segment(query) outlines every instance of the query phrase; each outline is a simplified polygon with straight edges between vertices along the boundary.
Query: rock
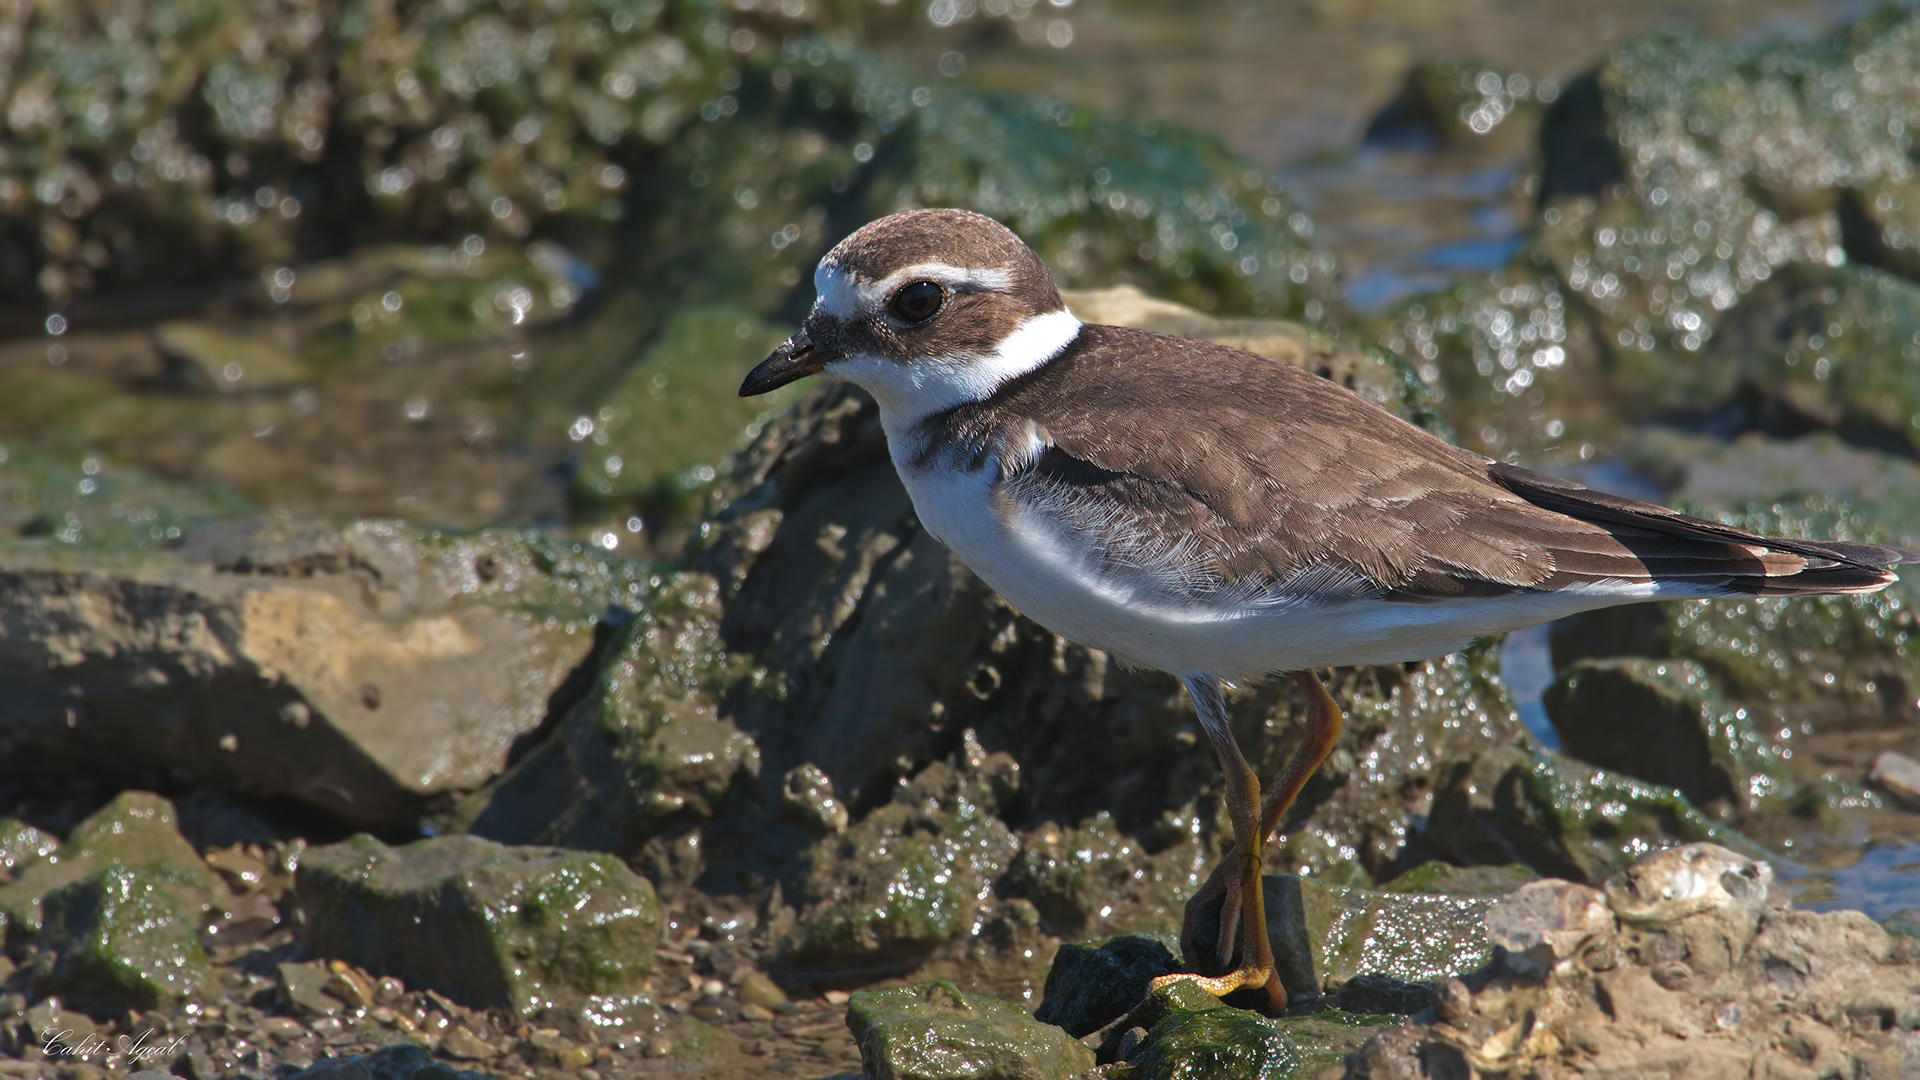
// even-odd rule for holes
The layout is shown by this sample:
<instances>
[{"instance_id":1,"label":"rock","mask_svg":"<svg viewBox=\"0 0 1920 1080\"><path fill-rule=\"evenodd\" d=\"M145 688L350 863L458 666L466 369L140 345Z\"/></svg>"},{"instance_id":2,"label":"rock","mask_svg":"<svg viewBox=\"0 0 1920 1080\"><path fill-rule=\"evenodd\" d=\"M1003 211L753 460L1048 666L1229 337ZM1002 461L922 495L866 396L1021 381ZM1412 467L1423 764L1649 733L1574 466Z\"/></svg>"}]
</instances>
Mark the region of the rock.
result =
<instances>
[{"instance_id":1,"label":"rock","mask_svg":"<svg viewBox=\"0 0 1920 1080\"><path fill-rule=\"evenodd\" d=\"M1680 843L1707 840L1759 853L1757 847L1736 832L1708 820L1677 791L1652 785L1540 749L1526 739L1517 745L1489 750L1469 759L1442 764L1443 780L1419 843L1421 849L1464 865L1522 863L1538 871L1593 885L1632 864L1639 853Z\"/></svg>"},{"instance_id":2,"label":"rock","mask_svg":"<svg viewBox=\"0 0 1920 1080\"><path fill-rule=\"evenodd\" d=\"M1531 869L1519 864L1462 867L1431 859L1380 885L1382 891L1396 893L1434 893L1464 896L1497 897L1504 896L1539 877Z\"/></svg>"},{"instance_id":3,"label":"rock","mask_svg":"<svg viewBox=\"0 0 1920 1080\"><path fill-rule=\"evenodd\" d=\"M737 778L750 781L758 772L759 754L754 741L715 711L715 690L742 674L745 664L728 655L719 635L714 582L700 575L667 579L628 623L616 630L587 689L553 733L498 780L468 799L454 817L474 834L507 843L557 845L637 856L645 842L669 828L684 828L712 816Z\"/></svg>"},{"instance_id":4,"label":"rock","mask_svg":"<svg viewBox=\"0 0 1920 1080\"><path fill-rule=\"evenodd\" d=\"M850 822L846 806L835 797L831 780L814 765L803 764L788 771L780 795L780 809L783 818L817 837L844 831Z\"/></svg>"},{"instance_id":5,"label":"rock","mask_svg":"<svg viewBox=\"0 0 1920 1080\"><path fill-rule=\"evenodd\" d=\"M1724 817L1778 804L1792 796L1796 786L1777 748L1755 730L1745 711L1724 701L1703 667L1693 662L1619 658L1606 660L1580 660L1562 669L1544 694L1544 704L1565 752L1588 762L1659 785L1678 788L1694 806Z\"/></svg>"},{"instance_id":6,"label":"rock","mask_svg":"<svg viewBox=\"0 0 1920 1080\"><path fill-rule=\"evenodd\" d=\"M747 1004L770 1010L777 1010L789 1004L786 994L768 977L758 972L751 972L741 981L737 989L740 999Z\"/></svg>"},{"instance_id":7,"label":"rock","mask_svg":"<svg viewBox=\"0 0 1920 1080\"><path fill-rule=\"evenodd\" d=\"M1892 750L1884 751L1875 758L1868 772L1867 780L1886 793L1896 802L1909 810L1920 810L1920 762Z\"/></svg>"},{"instance_id":8,"label":"rock","mask_svg":"<svg viewBox=\"0 0 1920 1080\"><path fill-rule=\"evenodd\" d=\"M441 837L393 849L364 834L340 844L311 849L302 856L295 887L305 918L299 937L307 954L342 959L373 973L395 975L411 987L434 990L473 1008L506 1008L528 1017L547 1009L562 1014L640 992L652 969L662 916L651 886L614 858L546 848L507 847L472 836Z\"/></svg>"},{"instance_id":9,"label":"rock","mask_svg":"<svg viewBox=\"0 0 1920 1080\"><path fill-rule=\"evenodd\" d=\"M1302 1077L1319 1075L1369 1038L1379 1027L1399 1024L1398 1017L1362 1016L1329 1009L1309 1016L1273 1018L1231 1007L1187 982L1175 982L1157 991L1113 1027L1122 1029L1145 1028L1147 1032L1127 1045L1126 1076L1147 1080L1173 1080L1180 1077ZM1125 1039L1116 1039L1112 1054L1102 1043L1101 1060L1117 1060Z\"/></svg>"},{"instance_id":10,"label":"rock","mask_svg":"<svg viewBox=\"0 0 1920 1080\"><path fill-rule=\"evenodd\" d=\"M16 869L57 851L61 845L58 837L42 831L15 818L0 818L0 882L11 875Z\"/></svg>"},{"instance_id":11,"label":"rock","mask_svg":"<svg viewBox=\"0 0 1920 1080\"><path fill-rule=\"evenodd\" d=\"M1890 934L1899 934L1920 940L1920 909L1909 908L1897 911L1882 921L1882 925Z\"/></svg>"},{"instance_id":12,"label":"rock","mask_svg":"<svg viewBox=\"0 0 1920 1080\"><path fill-rule=\"evenodd\" d=\"M153 330L157 347L168 362L177 381L194 389L224 393L267 390L293 385L309 376L296 358L270 342L240 336L212 323L180 320L162 323Z\"/></svg>"},{"instance_id":13,"label":"rock","mask_svg":"<svg viewBox=\"0 0 1920 1080\"><path fill-rule=\"evenodd\" d=\"M11 944L24 944L43 930L42 900L54 891L117 868L140 872L141 878L111 884L101 880L89 889L126 892L129 903L135 893L146 897L149 885L166 893L174 912L170 919L184 920L188 932L195 935L216 902L226 899L227 890L218 875L208 867L177 830L173 806L166 800L147 792L125 791L73 827L66 843L20 865L12 882L0 887L0 916ZM85 891L92 899L83 901L77 892L67 913L90 923L80 913L97 901L105 902L105 892ZM32 841L31 846L47 848L50 837ZM78 924L60 933L78 932Z\"/></svg>"},{"instance_id":14,"label":"rock","mask_svg":"<svg viewBox=\"0 0 1920 1080\"><path fill-rule=\"evenodd\" d=\"M1033 1018L1059 1027L1076 1037L1088 1036L1129 1011L1146 996L1152 978L1180 970L1176 943L1156 936L1134 934L1098 942L1061 944L1048 974L1042 1002Z\"/></svg>"},{"instance_id":15,"label":"rock","mask_svg":"<svg viewBox=\"0 0 1920 1080\"><path fill-rule=\"evenodd\" d=\"M111 865L46 894L41 901L42 918L34 983L37 992L59 993L100 1006L145 1009L166 1007L207 994L213 973L198 932L207 915L209 892L198 875L169 866L134 867Z\"/></svg>"},{"instance_id":16,"label":"rock","mask_svg":"<svg viewBox=\"0 0 1920 1080\"><path fill-rule=\"evenodd\" d=\"M282 1003L295 1014L307 1017L337 1015L345 1003L328 991L330 976L325 963L315 962L281 963L275 966L277 989Z\"/></svg>"},{"instance_id":17,"label":"rock","mask_svg":"<svg viewBox=\"0 0 1920 1080\"><path fill-rule=\"evenodd\" d=\"M1536 85L1528 75L1450 56L1416 62L1397 96L1370 122L1363 138L1373 144L1436 143L1449 150L1481 153L1494 158L1509 158L1525 151L1524 142L1536 136L1543 102L1551 102L1558 90Z\"/></svg>"},{"instance_id":18,"label":"rock","mask_svg":"<svg viewBox=\"0 0 1920 1080\"><path fill-rule=\"evenodd\" d=\"M481 1039L466 1028L456 1024L440 1039L439 1050L443 1055L463 1061L488 1061L500 1055L498 1049Z\"/></svg>"},{"instance_id":19,"label":"rock","mask_svg":"<svg viewBox=\"0 0 1920 1080\"><path fill-rule=\"evenodd\" d=\"M741 376L791 333L791 328L771 325L749 310L726 304L674 310L646 353L637 360L589 420L590 431L583 432L581 462L572 479L575 509L638 507L651 529L670 522L677 528L689 523L714 469L754 420L788 408L803 392L799 387L781 391L768 400L741 399L736 392Z\"/></svg>"},{"instance_id":20,"label":"rock","mask_svg":"<svg viewBox=\"0 0 1920 1080\"><path fill-rule=\"evenodd\" d=\"M1059 1029L1035 1020L1015 1005L984 995L964 994L949 982L926 982L890 990L854 994L847 1010L847 1025L860 1049L865 1074L878 1080L1003 1080L1070 1080L1094 1066L1094 1053Z\"/></svg>"},{"instance_id":21,"label":"rock","mask_svg":"<svg viewBox=\"0 0 1920 1080\"><path fill-rule=\"evenodd\" d=\"M107 1033L86 1014L68 1007L57 997L47 997L25 1010L24 1017L28 1031L35 1042L44 1048L50 1045L76 1055L90 1048L99 1048L106 1045Z\"/></svg>"},{"instance_id":22,"label":"rock","mask_svg":"<svg viewBox=\"0 0 1920 1080\"><path fill-rule=\"evenodd\" d=\"M975 924L975 913L1014 854L1016 842L997 816L988 763L962 761L960 769L937 763L898 790L893 801L867 815L860 823L812 848L790 898L798 911L795 926L778 940L770 963L806 979L906 971Z\"/></svg>"},{"instance_id":23,"label":"rock","mask_svg":"<svg viewBox=\"0 0 1920 1080\"><path fill-rule=\"evenodd\" d=\"M1577 615L1553 625L1550 640L1556 670L1588 657L1632 656L1697 662L1734 709L1745 708L1757 730L1787 732L1780 739L1920 720L1920 693L1908 694L1905 689L1920 686L1920 580L1909 575L1883 591L1865 596L1770 600L1696 601L1667 605L1639 605ZM1728 508L1691 507L1743 529L1774 535L1814 535L1867 541L1895 539L1879 524L1875 504L1856 501L1841 493L1785 495Z\"/></svg>"},{"instance_id":24,"label":"rock","mask_svg":"<svg viewBox=\"0 0 1920 1080\"><path fill-rule=\"evenodd\" d=\"M285 1080L484 1080L485 1074L466 1070L458 1070L431 1060L425 1048L409 1043L401 1043L365 1056L354 1055L324 1059L303 1070L292 1073Z\"/></svg>"},{"instance_id":25,"label":"rock","mask_svg":"<svg viewBox=\"0 0 1920 1080\"><path fill-rule=\"evenodd\" d=\"M1497 936L1515 945L1538 942L1523 952L1504 952L1485 968L1445 984L1438 1018L1377 1035L1347 1059L1348 1077L1464 1075L1465 1069L1512 1074L1669 1075L1798 1075L1817 1070L1839 1075L1904 1075L1920 1065L1920 969L1913 950L1895 948L1886 932L1857 912L1814 913L1789 909L1771 889L1767 865L1712 845L1695 844L1654 853L1608 883L1603 893L1562 882L1540 882L1523 889L1537 901L1496 910Z\"/></svg>"},{"instance_id":26,"label":"rock","mask_svg":"<svg viewBox=\"0 0 1920 1080\"><path fill-rule=\"evenodd\" d=\"M54 769L116 782L187 779L248 795L296 798L356 823L409 824L439 795L476 786L504 768L515 739L539 726L568 675L593 649L593 625L614 605L640 606L649 590L644 571L619 559L533 534L491 533L452 539L386 523L364 523L341 529L312 522L258 519L206 529L185 542L178 553L129 556L81 555L22 541L0 547L0 606L10 624L0 639L0 679L14 689L0 705L0 775ZM97 753L103 742L122 748L113 756Z\"/></svg>"}]
</instances>

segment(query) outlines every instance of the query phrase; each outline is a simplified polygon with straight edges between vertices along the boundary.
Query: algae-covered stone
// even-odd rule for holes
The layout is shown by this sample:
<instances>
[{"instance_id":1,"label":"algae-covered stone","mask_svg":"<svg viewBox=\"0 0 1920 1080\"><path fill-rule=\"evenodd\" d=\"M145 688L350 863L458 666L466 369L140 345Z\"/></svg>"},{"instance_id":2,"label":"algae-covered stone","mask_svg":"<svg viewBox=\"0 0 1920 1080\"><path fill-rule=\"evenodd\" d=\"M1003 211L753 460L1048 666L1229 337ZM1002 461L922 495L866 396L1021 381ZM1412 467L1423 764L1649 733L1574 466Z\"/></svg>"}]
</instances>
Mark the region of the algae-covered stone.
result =
<instances>
[{"instance_id":1,"label":"algae-covered stone","mask_svg":"<svg viewBox=\"0 0 1920 1080\"><path fill-rule=\"evenodd\" d=\"M1271 1018L1229 1006L1190 983L1177 981L1159 990L1122 1023L1148 1027L1146 1036L1115 1075L1132 1080L1179 1080L1183 1078L1250 1077L1274 1080L1315 1077L1340 1064L1346 1055L1383 1027L1401 1023L1398 1017L1356 1015L1333 1009L1302 1017Z\"/></svg>"},{"instance_id":2,"label":"algae-covered stone","mask_svg":"<svg viewBox=\"0 0 1920 1080\"><path fill-rule=\"evenodd\" d=\"M1331 885L1309 879L1300 880L1307 939L1314 945L1316 969L1324 983L1343 983L1364 975L1385 975L1408 983L1422 983L1480 967L1491 952L1482 923L1494 899L1482 896L1394 893Z\"/></svg>"},{"instance_id":3,"label":"algae-covered stone","mask_svg":"<svg viewBox=\"0 0 1920 1080\"><path fill-rule=\"evenodd\" d=\"M1579 615L1555 625L1550 639L1556 668L1564 668L1582 657L1637 656L1698 662L1733 706L1747 708L1758 725L1792 734L1896 717L1920 721L1920 693L1907 692L1920 684L1920 581L1910 572L1884 591L1862 596L1700 601L1630 607ZM1832 492L1751 503L1733 510L1691 507L1740 528L1763 534L1882 542L1903 537L1879 525L1875 504Z\"/></svg>"},{"instance_id":4,"label":"algae-covered stone","mask_svg":"<svg viewBox=\"0 0 1920 1080\"><path fill-rule=\"evenodd\" d=\"M1061 944L1047 975L1042 1003L1033 1016L1036 1020L1058 1026L1077 1038L1091 1034L1134 1007L1146 996L1152 979L1179 970L1176 941L1152 935L1132 934L1103 941Z\"/></svg>"},{"instance_id":5,"label":"algae-covered stone","mask_svg":"<svg viewBox=\"0 0 1920 1080\"><path fill-rule=\"evenodd\" d=\"M1433 893L1462 896L1500 897L1536 879L1539 875L1527 867L1518 864L1475 866L1459 866L1431 859L1380 885L1382 891L1394 893Z\"/></svg>"},{"instance_id":6,"label":"algae-covered stone","mask_svg":"<svg viewBox=\"0 0 1920 1080\"><path fill-rule=\"evenodd\" d=\"M898 789L892 802L874 811L845 832L819 842L809 852L791 898L799 910L797 925L778 943L773 962L786 970L814 974L872 974L907 970L939 946L970 930L976 912L1016 851L1016 840L996 814L997 801L988 770L1001 762L963 763L958 769L938 762Z\"/></svg>"},{"instance_id":7,"label":"algae-covered stone","mask_svg":"<svg viewBox=\"0 0 1920 1080\"><path fill-rule=\"evenodd\" d=\"M1907 279L1861 267L1798 266L1785 269L1754 289L1723 322L1718 335L1697 361L1701 369L1725 371L1720 380L1736 380L1736 400L1751 427L1787 434L1815 431L1835 431L1854 444L1920 457L1920 286Z\"/></svg>"},{"instance_id":8,"label":"algae-covered stone","mask_svg":"<svg viewBox=\"0 0 1920 1080\"><path fill-rule=\"evenodd\" d=\"M860 1049L866 1075L877 1080L1071 1080L1094 1066L1094 1053L1058 1028L1031 1018L1019 1006L985 995L964 994L950 982L926 982L890 990L854 994L848 1006L847 1025Z\"/></svg>"},{"instance_id":9,"label":"algae-covered stone","mask_svg":"<svg viewBox=\"0 0 1920 1080\"><path fill-rule=\"evenodd\" d=\"M59 838L15 818L0 818L0 881L10 878L16 869L57 851L60 846Z\"/></svg>"},{"instance_id":10,"label":"algae-covered stone","mask_svg":"<svg viewBox=\"0 0 1920 1080\"><path fill-rule=\"evenodd\" d=\"M302 520L253 519L205 527L169 553L108 553L19 540L0 547L0 679L12 692L0 697L0 776L58 769L125 784L183 777L240 793L297 798L357 823L410 824L437 795L478 786L503 768L516 738L542 724L552 698L593 645L593 626L615 606L637 606L650 588L650 570L600 551L531 532L449 537L380 521L340 527Z\"/></svg>"},{"instance_id":11,"label":"algae-covered stone","mask_svg":"<svg viewBox=\"0 0 1920 1080\"><path fill-rule=\"evenodd\" d=\"M0 887L0 920L10 941L23 944L42 930L41 900L49 893L114 868L130 869L148 875L140 879L141 885L158 884L178 911L178 918L196 932L215 901L227 893L218 875L208 867L178 830L173 804L149 792L129 791L119 795L76 825L63 846L29 838L29 847L41 849L40 857L19 862L12 881Z\"/></svg>"},{"instance_id":12,"label":"algae-covered stone","mask_svg":"<svg viewBox=\"0 0 1920 1080\"><path fill-rule=\"evenodd\" d=\"M572 1010L593 999L639 993L652 969L661 923L660 906L649 883L612 857L547 848L506 847L472 836L441 837L393 849L364 833L340 844L311 849L302 856L295 885L305 918L300 941L310 955L344 959L371 972L396 975L409 986L436 990L471 1007L507 1008L527 1017L546 1009Z\"/></svg>"},{"instance_id":13,"label":"algae-covered stone","mask_svg":"<svg viewBox=\"0 0 1920 1080\"><path fill-rule=\"evenodd\" d=\"M153 1009L201 995L207 988L213 971L200 942L199 928L206 916L205 895L192 873L164 866L132 867L115 864L48 893L41 901L42 925L38 938L40 961L36 966L35 993L52 993L109 1007Z\"/></svg>"},{"instance_id":14,"label":"algae-covered stone","mask_svg":"<svg viewBox=\"0 0 1920 1080\"><path fill-rule=\"evenodd\" d=\"M1726 703L1703 668L1693 662L1623 659L1578 661L1562 670L1544 695L1545 707L1566 752L1587 761L1652 783L1679 789L1697 808L1722 814L1753 811L1791 797L1795 787L1777 748L1756 730L1746 711Z\"/></svg>"},{"instance_id":15,"label":"algae-covered stone","mask_svg":"<svg viewBox=\"0 0 1920 1080\"><path fill-rule=\"evenodd\" d=\"M558 729L496 782L469 799L457 815L474 834L507 843L541 843L635 855L647 840L669 827L710 817L737 777L751 777L758 768L758 752L753 740L715 712L715 691L729 681L740 664L727 656L717 632L719 614L713 581L699 574L667 577L640 610L614 632L589 690L563 719Z\"/></svg>"},{"instance_id":16,"label":"algae-covered stone","mask_svg":"<svg viewBox=\"0 0 1920 1080\"><path fill-rule=\"evenodd\" d=\"M1539 873L1591 884L1602 881L1646 852L1686 842L1709 841L1748 851L1758 851L1752 843L1726 827L1713 823L1674 789L1657 786L1546 751L1521 738L1516 745L1491 749L1469 759L1448 762L1420 842L1426 849L1454 862L1468 865L1522 863Z\"/></svg>"}]
</instances>

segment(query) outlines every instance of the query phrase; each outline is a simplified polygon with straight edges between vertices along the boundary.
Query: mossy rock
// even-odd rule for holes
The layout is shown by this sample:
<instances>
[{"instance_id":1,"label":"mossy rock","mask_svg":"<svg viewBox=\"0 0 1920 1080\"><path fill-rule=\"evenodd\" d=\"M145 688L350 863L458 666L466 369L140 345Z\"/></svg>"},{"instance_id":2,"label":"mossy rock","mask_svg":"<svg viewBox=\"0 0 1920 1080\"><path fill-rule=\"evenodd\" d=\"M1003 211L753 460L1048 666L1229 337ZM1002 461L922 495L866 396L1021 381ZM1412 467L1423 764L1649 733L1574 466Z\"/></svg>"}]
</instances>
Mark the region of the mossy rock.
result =
<instances>
[{"instance_id":1,"label":"mossy rock","mask_svg":"<svg viewBox=\"0 0 1920 1080\"><path fill-rule=\"evenodd\" d=\"M296 876L296 890L305 918L300 941L310 955L347 960L375 973L396 975L409 985L433 989L472 1007L510 1009L524 1016L579 1007L590 998L638 994L652 969L663 916L651 885L613 857L549 848L507 847L475 837L443 837L392 848L363 833L347 841L306 851Z\"/></svg>"},{"instance_id":2,"label":"mossy rock","mask_svg":"<svg viewBox=\"0 0 1920 1080\"><path fill-rule=\"evenodd\" d=\"M1566 753L1639 779L1679 789L1695 806L1723 815L1761 810L1791 800L1797 787L1776 747L1757 731L1746 710L1727 704L1702 666L1691 662L1624 658L1578 661L1562 670L1544 695L1545 708Z\"/></svg>"},{"instance_id":3,"label":"mossy rock","mask_svg":"<svg viewBox=\"0 0 1920 1080\"><path fill-rule=\"evenodd\" d=\"M1089 1035L1130 1010L1146 996L1152 979L1180 970L1177 941L1161 936L1132 934L1101 941L1061 944L1048 973L1040 1006L1034 1019L1060 1027L1077 1038Z\"/></svg>"},{"instance_id":4,"label":"mossy rock","mask_svg":"<svg viewBox=\"0 0 1920 1080\"><path fill-rule=\"evenodd\" d=\"M1146 1027L1146 1035L1123 1065L1109 1066L1108 1075L1129 1080L1223 1080L1230 1077L1275 1080L1316 1077L1335 1067L1378 1030L1403 1023L1401 1017L1361 1015L1332 1010L1299 1017L1272 1018L1229 1006L1189 983L1176 981L1154 992L1146 1003L1114 1027Z\"/></svg>"},{"instance_id":5,"label":"mossy rock","mask_svg":"<svg viewBox=\"0 0 1920 1080\"><path fill-rule=\"evenodd\" d=\"M891 1080L1073 1080L1094 1066L1094 1053L1057 1027L1033 1019L1018 1006L990 996L963 993L950 982L938 981L853 995L847 1009L847 1025L860 1049L866 1076Z\"/></svg>"},{"instance_id":6,"label":"mossy rock","mask_svg":"<svg viewBox=\"0 0 1920 1080\"><path fill-rule=\"evenodd\" d=\"M646 842L663 831L711 818L736 781L749 781L758 773L759 753L753 740L716 712L717 691L740 675L744 658L728 655L718 635L719 612L712 580L699 574L668 577L595 655L592 683L555 731L495 781L463 802L450 824L504 844L550 844L636 856Z\"/></svg>"},{"instance_id":7,"label":"mossy rock","mask_svg":"<svg viewBox=\"0 0 1920 1080\"><path fill-rule=\"evenodd\" d=\"M1475 866L1460 866L1430 859L1380 885L1381 891L1393 893L1434 893L1446 895L1498 898L1540 877L1530 868L1518 864Z\"/></svg>"},{"instance_id":8,"label":"mossy rock","mask_svg":"<svg viewBox=\"0 0 1920 1080\"><path fill-rule=\"evenodd\" d=\"M17 863L12 881L0 886L0 918L10 943L24 944L43 930L42 902L50 893L116 868L141 872L132 884L97 884L96 894L104 898L106 889L126 894L123 900L132 904L152 886L165 893L176 913L175 920L196 933L215 903L228 894L225 885L180 833L172 803L148 792L128 791L119 795L74 826L65 844L49 844L50 837L14 833L43 854Z\"/></svg>"},{"instance_id":9,"label":"mossy rock","mask_svg":"<svg viewBox=\"0 0 1920 1080\"><path fill-rule=\"evenodd\" d=\"M107 1008L156 1009L203 996L210 990L213 970L200 941L199 929L206 916L204 894L194 873L171 867L111 865L46 894L41 901L42 919L34 984L36 993L49 993Z\"/></svg>"}]
</instances>

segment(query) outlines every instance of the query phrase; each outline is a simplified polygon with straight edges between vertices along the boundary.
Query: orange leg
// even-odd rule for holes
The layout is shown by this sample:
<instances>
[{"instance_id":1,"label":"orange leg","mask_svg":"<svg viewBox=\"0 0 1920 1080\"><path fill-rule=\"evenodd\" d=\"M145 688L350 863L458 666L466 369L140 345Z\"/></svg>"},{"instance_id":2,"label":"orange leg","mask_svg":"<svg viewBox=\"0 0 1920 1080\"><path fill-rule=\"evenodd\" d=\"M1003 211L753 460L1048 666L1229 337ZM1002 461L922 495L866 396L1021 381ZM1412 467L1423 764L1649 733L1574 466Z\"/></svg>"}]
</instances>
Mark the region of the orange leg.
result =
<instances>
[{"instance_id":1,"label":"orange leg","mask_svg":"<svg viewBox=\"0 0 1920 1080\"><path fill-rule=\"evenodd\" d=\"M1263 799L1260 783L1240 751L1227 723L1225 705L1218 680L1208 677L1182 678L1223 767L1227 807L1235 836L1234 846L1187 909L1189 924L1215 895L1223 895L1217 941L1222 968L1232 953L1236 915L1242 923L1242 964L1235 970L1217 978L1181 973L1154 979L1155 988L1174 980L1192 981L1212 994L1223 995L1242 988L1265 988L1274 1011L1285 1011L1289 993L1278 977L1267 932L1261 877L1265 845L1305 784L1335 746L1342 724L1342 714L1318 678L1309 671L1292 676L1308 698L1305 738ZM1302 994L1311 994L1314 988L1299 988ZM1182 940L1195 928L1189 925Z\"/></svg>"}]
</instances>

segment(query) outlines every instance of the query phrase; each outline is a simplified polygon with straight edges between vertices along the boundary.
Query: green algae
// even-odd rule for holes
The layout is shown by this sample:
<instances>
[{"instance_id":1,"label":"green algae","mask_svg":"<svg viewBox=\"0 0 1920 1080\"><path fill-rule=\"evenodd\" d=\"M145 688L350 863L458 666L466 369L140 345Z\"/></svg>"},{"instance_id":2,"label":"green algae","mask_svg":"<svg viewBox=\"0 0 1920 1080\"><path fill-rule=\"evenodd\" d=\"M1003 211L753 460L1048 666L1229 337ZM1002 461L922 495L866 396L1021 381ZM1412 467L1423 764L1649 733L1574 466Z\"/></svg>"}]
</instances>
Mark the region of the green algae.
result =
<instances>
[{"instance_id":1,"label":"green algae","mask_svg":"<svg viewBox=\"0 0 1920 1080\"><path fill-rule=\"evenodd\" d=\"M152 550L170 546L202 523L252 513L253 505L243 498L215 487L168 481L79 451L52 452L17 446L0 449L0 536L45 537L62 546L90 550Z\"/></svg>"},{"instance_id":2,"label":"green algae","mask_svg":"<svg viewBox=\"0 0 1920 1080\"><path fill-rule=\"evenodd\" d=\"M1404 1022L1400 1017L1367 1016L1329 1010L1302 1017L1270 1018L1222 1004L1219 999L1185 982L1175 982L1153 992L1148 1002L1127 1019L1147 1022L1148 1032L1135 1055L1108 1074L1128 1080L1201 1080L1218 1076L1284 1080L1316 1076L1343 1061L1346 1055L1378 1031Z\"/></svg>"},{"instance_id":3,"label":"green algae","mask_svg":"<svg viewBox=\"0 0 1920 1080\"><path fill-rule=\"evenodd\" d=\"M41 951L35 979L36 992L58 993L107 1006L151 1009L202 996L209 990L213 970L200 941L199 925L205 916L205 893L195 889L194 874L165 866L139 868L111 865L46 894L41 902L43 924L37 943Z\"/></svg>"},{"instance_id":4,"label":"green algae","mask_svg":"<svg viewBox=\"0 0 1920 1080\"><path fill-rule=\"evenodd\" d=\"M1078 1077L1094 1066L1094 1053L1058 1028L1034 1020L1018 1006L990 996L963 993L950 982L939 981L853 995L847 1009L847 1025L860 1050L868 1075L894 1077L900 1080L1068 1080Z\"/></svg>"},{"instance_id":5,"label":"green algae","mask_svg":"<svg viewBox=\"0 0 1920 1080\"><path fill-rule=\"evenodd\" d=\"M311 849L303 855L295 883L306 915L300 939L310 954L345 959L373 972L394 974L410 985L431 988L472 1006L508 1008L528 1017L545 1009L581 1007L596 997L643 994L663 918L651 885L613 858L549 848L509 848L475 837L443 837L392 848L362 833L343 843Z\"/></svg>"}]
</instances>

